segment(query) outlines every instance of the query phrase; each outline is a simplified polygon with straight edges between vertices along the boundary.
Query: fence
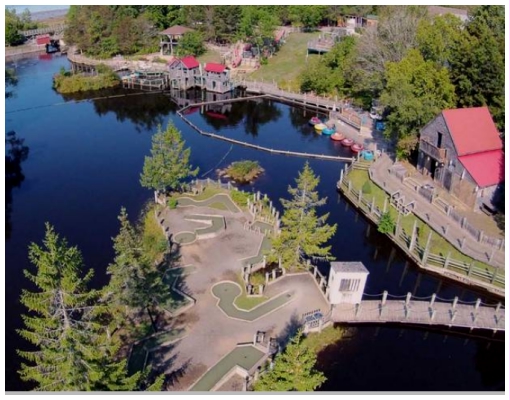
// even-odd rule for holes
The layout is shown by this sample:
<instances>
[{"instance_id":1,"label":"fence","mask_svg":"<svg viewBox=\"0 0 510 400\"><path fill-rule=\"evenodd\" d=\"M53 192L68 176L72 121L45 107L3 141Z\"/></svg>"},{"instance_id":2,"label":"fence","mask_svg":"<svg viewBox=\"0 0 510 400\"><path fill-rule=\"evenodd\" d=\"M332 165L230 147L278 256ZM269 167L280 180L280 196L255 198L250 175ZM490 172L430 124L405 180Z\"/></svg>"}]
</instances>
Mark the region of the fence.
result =
<instances>
[{"instance_id":1,"label":"fence","mask_svg":"<svg viewBox=\"0 0 510 400\"><path fill-rule=\"evenodd\" d=\"M500 295L504 295L504 290L496 286L505 287L505 279L504 272L497 268L490 270L488 268L477 266L474 261L469 263L451 258L449 253L446 257L441 255L430 253L430 232L425 248L417 243L416 233L414 231L411 236L407 235L400 227L398 221L394 232L387 234L419 267L433 270L458 281L468 284L473 284L481 286L490 291ZM351 183L347 179L343 179L339 182L338 187L350 201L354 204L373 222L377 224L381 216L381 210L374 206L374 201L369 201L363 197L362 191L354 189ZM356 164L347 167L345 171L350 171Z\"/></svg>"},{"instance_id":2,"label":"fence","mask_svg":"<svg viewBox=\"0 0 510 400\"><path fill-rule=\"evenodd\" d=\"M407 171L404 169L393 166L387 171L391 174L399 178L402 183L413 182L409 187L413 188L416 192L430 203L434 204L452 220L456 223L468 234L480 243L486 244L497 250L504 250L504 239L492 237L487 235L481 230L469 223L466 218L453 209L453 207L445 200L436 195L433 188L419 185L415 180L409 177Z\"/></svg>"}]
</instances>

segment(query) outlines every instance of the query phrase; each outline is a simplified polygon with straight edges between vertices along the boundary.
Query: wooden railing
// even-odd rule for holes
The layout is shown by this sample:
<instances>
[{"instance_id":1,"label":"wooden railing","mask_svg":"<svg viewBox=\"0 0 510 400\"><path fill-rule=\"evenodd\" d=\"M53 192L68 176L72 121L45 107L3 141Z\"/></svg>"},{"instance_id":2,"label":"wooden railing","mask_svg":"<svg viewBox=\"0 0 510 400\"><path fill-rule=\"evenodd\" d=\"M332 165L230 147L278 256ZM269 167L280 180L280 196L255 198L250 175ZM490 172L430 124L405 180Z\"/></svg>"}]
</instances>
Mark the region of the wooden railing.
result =
<instances>
[{"instance_id":1,"label":"wooden railing","mask_svg":"<svg viewBox=\"0 0 510 400\"><path fill-rule=\"evenodd\" d=\"M421 139L420 142L420 150L422 151L436 160L441 162L445 162L446 160L446 149L442 149L435 146L423 139Z\"/></svg>"}]
</instances>

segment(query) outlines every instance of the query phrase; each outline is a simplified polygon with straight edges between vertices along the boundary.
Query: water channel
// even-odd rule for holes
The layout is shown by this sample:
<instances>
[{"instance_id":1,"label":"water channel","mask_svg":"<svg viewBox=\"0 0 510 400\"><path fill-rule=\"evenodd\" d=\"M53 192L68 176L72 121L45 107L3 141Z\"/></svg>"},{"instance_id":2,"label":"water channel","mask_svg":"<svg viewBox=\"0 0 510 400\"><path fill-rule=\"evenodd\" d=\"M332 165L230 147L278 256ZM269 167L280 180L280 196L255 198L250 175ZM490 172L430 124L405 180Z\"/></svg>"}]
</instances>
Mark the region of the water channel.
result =
<instances>
[{"instance_id":1,"label":"water channel","mask_svg":"<svg viewBox=\"0 0 510 400\"><path fill-rule=\"evenodd\" d=\"M12 97L6 100L6 132L13 131L28 149L27 157L17 165L14 177L6 181L6 364L6 390L28 390L30 385L21 381L16 373L20 362L15 350L30 348L15 332L21 327L21 314L27 312L18 301L22 288L32 288L22 271L30 268L27 247L31 242L41 243L44 233L44 222L50 222L59 233L82 250L87 267L95 270L94 285L99 286L106 282L105 270L113 255L111 239L118 230L117 216L122 205L126 207L132 219L136 219L144 204L152 199L152 193L139 185L139 177L145 156L149 154L151 136L159 126L173 120L192 150L192 163L200 167L200 176L215 178L214 170L236 160L257 159L266 171L261 178L243 189L265 192L274 200L287 196L287 189L305 162L303 158L272 155L199 135L175 114L177 107L164 93L87 100L117 94L134 94L120 90L78 97L62 97L52 89L52 75L69 62L62 56L49 58L29 58L17 61L15 66L19 81ZM320 355L318 363L329 379L321 390L357 391L410 390L504 390L504 336L465 331L429 330L397 326L358 326L349 329L346 339L330 347ZM362 261L370 271L366 294L378 294L385 290L394 295L404 295L408 292L425 297L435 292L442 298L451 299L456 295L467 302L480 296L469 289L420 272L396 251L396 258L389 260L393 244L373 230L366 236L368 223L337 192L335 186L342 162L310 160L310 165L321 178L319 192L329 199L321 211L330 213L329 220L339 225L332 243L336 259ZM187 117L203 129L272 148L340 155L350 155L326 137L315 134L307 124L312 112L265 100L255 102L235 103L221 109L195 110Z\"/></svg>"}]
</instances>

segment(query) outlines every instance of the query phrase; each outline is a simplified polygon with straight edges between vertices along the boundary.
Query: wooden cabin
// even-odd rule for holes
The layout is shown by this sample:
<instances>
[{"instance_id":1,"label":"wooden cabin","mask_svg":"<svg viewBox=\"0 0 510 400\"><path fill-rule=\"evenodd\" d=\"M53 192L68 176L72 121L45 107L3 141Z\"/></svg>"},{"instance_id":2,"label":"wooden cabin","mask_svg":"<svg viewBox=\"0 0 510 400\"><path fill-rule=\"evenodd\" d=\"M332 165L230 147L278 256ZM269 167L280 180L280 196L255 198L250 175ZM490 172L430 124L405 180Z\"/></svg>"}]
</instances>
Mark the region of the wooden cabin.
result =
<instances>
[{"instance_id":1,"label":"wooden cabin","mask_svg":"<svg viewBox=\"0 0 510 400\"><path fill-rule=\"evenodd\" d=\"M418 170L423 174L429 176L439 185L455 196L462 202L475 210L484 204L493 204L495 191L504 180L504 157L500 135L494 123L487 107L468 108L445 110L430 122L421 130L419 147Z\"/></svg>"},{"instance_id":2,"label":"wooden cabin","mask_svg":"<svg viewBox=\"0 0 510 400\"><path fill-rule=\"evenodd\" d=\"M185 33L193 31L193 29L178 25L173 25L175 26L170 27L159 33L160 37L160 54L163 55L167 54L174 55L175 50L178 45L178 43Z\"/></svg>"},{"instance_id":3,"label":"wooden cabin","mask_svg":"<svg viewBox=\"0 0 510 400\"><path fill-rule=\"evenodd\" d=\"M197 59L191 56L187 56L180 59L179 58L175 59L169 63L169 75L170 87L182 90L185 90L194 87L202 87L201 71L200 64Z\"/></svg>"},{"instance_id":4,"label":"wooden cabin","mask_svg":"<svg viewBox=\"0 0 510 400\"><path fill-rule=\"evenodd\" d=\"M233 84L230 79L230 70L226 66L222 64L212 63L206 63L203 69L202 80L202 88L211 92L224 93L230 91L234 88Z\"/></svg>"}]
</instances>

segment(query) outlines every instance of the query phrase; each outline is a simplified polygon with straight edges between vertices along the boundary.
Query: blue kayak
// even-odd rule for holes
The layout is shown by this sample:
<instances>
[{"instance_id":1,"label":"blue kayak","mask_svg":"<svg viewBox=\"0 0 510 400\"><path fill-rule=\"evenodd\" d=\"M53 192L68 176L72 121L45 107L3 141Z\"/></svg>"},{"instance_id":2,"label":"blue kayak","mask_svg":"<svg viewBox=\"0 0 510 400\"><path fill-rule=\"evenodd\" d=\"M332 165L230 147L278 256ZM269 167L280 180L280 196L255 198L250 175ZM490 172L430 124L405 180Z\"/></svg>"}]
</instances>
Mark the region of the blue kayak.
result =
<instances>
[{"instance_id":1,"label":"blue kayak","mask_svg":"<svg viewBox=\"0 0 510 400\"><path fill-rule=\"evenodd\" d=\"M331 135L336 132L336 129L334 128L326 128L322 130L322 133L325 135Z\"/></svg>"}]
</instances>

